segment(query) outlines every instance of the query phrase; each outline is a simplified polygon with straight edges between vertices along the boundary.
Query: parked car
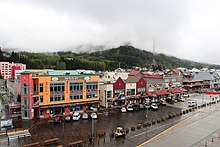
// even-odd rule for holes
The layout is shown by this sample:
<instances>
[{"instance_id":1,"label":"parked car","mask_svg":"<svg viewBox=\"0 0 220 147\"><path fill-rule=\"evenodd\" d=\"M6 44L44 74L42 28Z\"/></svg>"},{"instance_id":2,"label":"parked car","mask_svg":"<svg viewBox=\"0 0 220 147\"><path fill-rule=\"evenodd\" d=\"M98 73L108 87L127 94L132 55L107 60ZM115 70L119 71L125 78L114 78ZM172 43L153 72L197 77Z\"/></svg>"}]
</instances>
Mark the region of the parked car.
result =
<instances>
[{"instance_id":1,"label":"parked car","mask_svg":"<svg viewBox=\"0 0 220 147\"><path fill-rule=\"evenodd\" d=\"M132 105L127 105L127 107L126 107L128 111L133 111L134 110Z\"/></svg>"},{"instance_id":2,"label":"parked car","mask_svg":"<svg viewBox=\"0 0 220 147\"><path fill-rule=\"evenodd\" d=\"M183 95L181 96L183 97L189 97L189 94L185 94Z\"/></svg>"},{"instance_id":3,"label":"parked car","mask_svg":"<svg viewBox=\"0 0 220 147\"><path fill-rule=\"evenodd\" d=\"M197 106L197 102L195 101L188 101L188 107L192 107Z\"/></svg>"},{"instance_id":4,"label":"parked car","mask_svg":"<svg viewBox=\"0 0 220 147\"><path fill-rule=\"evenodd\" d=\"M180 100L181 102L185 102L185 98L183 97L181 97Z\"/></svg>"},{"instance_id":5,"label":"parked car","mask_svg":"<svg viewBox=\"0 0 220 147\"><path fill-rule=\"evenodd\" d=\"M88 119L88 113L84 112L82 114L82 119L85 119L83 120Z\"/></svg>"},{"instance_id":6,"label":"parked car","mask_svg":"<svg viewBox=\"0 0 220 147\"><path fill-rule=\"evenodd\" d=\"M164 100L162 100L161 103L162 106L166 106L166 101Z\"/></svg>"},{"instance_id":7,"label":"parked car","mask_svg":"<svg viewBox=\"0 0 220 147\"><path fill-rule=\"evenodd\" d=\"M124 128L120 127L117 127L115 131L114 135L117 139L117 137L121 137L125 136L126 133Z\"/></svg>"},{"instance_id":8,"label":"parked car","mask_svg":"<svg viewBox=\"0 0 220 147\"><path fill-rule=\"evenodd\" d=\"M56 115L54 118L54 123L59 123L63 122L64 119L63 116L59 115Z\"/></svg>"},{"instance_id":9,"label":"parked car","mask_svg":"<svg viewBox=\"0 0 220 147\"><path fill-rule=\"evenodd\" d=\"M139 104L139 108L142 109L144 109L144 105L143 104Z\"/></svg>"},{"instance_id":10,"label":"parked car","mask_svg":"<svg viewBox=\"0 0 220 147\"><path fill-rule=\"evenodd\" d=\"M125 107L122 107L121 110L121 112L125 113L127 111Z\"/></svg>"},{"instance_id":11,"label":"parked car","mask_svg":"<svg viewBox=\"0 0 220 147\"><path fill-rule=\"evenodd\" d=\"M149 103L145 103L144 105L145 109L149 109L150 108L150 104Z\"/></svg>"},{"instance_id":12,"label":"parked car","mask_svg":"<svg viewBox=\"0 0 220 147\"><path fill-rule=\"evenodd\" d=\"M80 113L76 112L73 114L73 118L71 118L75 121L78 121L80 118L81 117Z\"/></svg>"},{"instance_id":13,"label":"parked car","mask_svg":"<svg viewBox=\"0 0 220 147\"><path fill-rule=\"evenodd\" d=\"M158 105L156 103L152 103L151 105L151 109L154 110L158 110Z\"/></svg>"},{"instance_id":14,"label":"parked car","mask_svg":"<svg viewBox=\"0 0 220 147\"><path fill-rule=\"evenodd\" d=\"M139 110L139 106L135 104L134 106L133 104L133 109L134 111L138 111Z\"/></svg>"},{"instance_id":15,"label":"parked car","mask_svg":"<svg viewBox=\"0 0 220 147\"><path fill-rule=\"evenodd\" d=\"M65 117L65 121L69 122L70 120L71 122L71 115L66 115Z\"/></svg>"},{"instance_id":16,"label":"parked car","mask_svg":"<svg viewBox=\"0 0 220 147\"><path fill-rule=\"evenodd\" d=\"M93 119L97 119L97 114L94 112L90 114L91 118Z\"/></svg>"}]
</instances>

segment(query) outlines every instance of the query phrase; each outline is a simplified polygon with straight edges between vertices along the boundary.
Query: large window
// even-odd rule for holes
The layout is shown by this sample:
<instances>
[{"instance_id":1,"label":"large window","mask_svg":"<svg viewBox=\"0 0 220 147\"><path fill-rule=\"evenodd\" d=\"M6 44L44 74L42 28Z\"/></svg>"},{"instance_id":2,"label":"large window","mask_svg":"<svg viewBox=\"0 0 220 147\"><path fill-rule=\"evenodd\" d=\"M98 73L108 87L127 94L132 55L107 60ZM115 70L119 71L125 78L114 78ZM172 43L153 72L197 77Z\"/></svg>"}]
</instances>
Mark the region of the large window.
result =
<instances>
[{"instance_id":1,"label":"large window","mask_svg":"<svg viewBox=\"0 0 220 147\"><path fill-rule=\"evenodd\" d=\"M61 92L61 93L65 91L65 86L64 85L66 84L62 83L51 83L50 86L50 92L53 93L57 93Z\"/></svg>"},{"instance_id":2,"label":"large window","mask_svg":"<svg viewBox=\"0 0 220 147\"><path fill-rule=\"evenodd\" d=\"M135 95L135 89L127 89L127 96L134 95Z\"/></svg>"},{"instance_id":3,"label":"large window","mask_svg":"<svg viewBox=\"0 0 220 147\"><path fill-rule=\"evenodd\" d=\"M71 81L70 86L70 91L82 91L83 89L83 83L72 83Z\"/></svg>"},{"instance_id":4,"label":"large window","mask_svg":"<svg viewBox=\"0 0 220 147\"><path fill-rule=\"evenodd\" d=\"M145 92L145 88L138 88L138 94L142 94L140 93Z\"/></svg>"},{"instance_id":5,"label":"large window","mask_svg":"<svg viewBox=\"0 0 220 147\"><path fill-rule=\"evenodd\" d=\"M71 94L70 97L71 100L76 100L83 99L83 95L81 94L77 95L75 94Z\"/></svg>"},{"instance_id":6,"label":"large window","mask_svg":"<svg viewBox=\"0 0 220 147\"><path fill-rule=\"evenodd\" d=\"M63 101L64 101L64 95L51 95L50 98L50 102Z\"/></svg>"},{"instance_id":7,"label":"large window","mask_svg":"<svg viewBox=\"0 0 220 147\"><path fill-rule=\"evenodd\" d=\"M90 82L86 83L86 89L89 90L98 90L98 82Z\"/></svg>"},{"instance_id":8,"label":"large window","mask_svg":"<svg viewBox=\"0 0 220 147\"><path fill-rule=\"evenodd\" d=\"M86 98L98 98L98 92L90 92L86 94Z\"/></svg>"},{"instance_id":9,"label":"large window","mask_svg":"<svg viewBox=\"0 0 220 147\"><path fill-rule=\"evenodd\" d=\"M40 92L43 92L43 84L41 84L43 83L39 84L40 88Z\"/></svg>"},{"instance_id":10,"label":"large window","mask_svg":"<svg viewBox=\"0 0 220 147\"><path fill-rule=\"evenodd\" d=\"M120 89L122 90L115 90L114 93L116 97L120 95L124 95L124 89Z\"/></svg>"},{"instance_id":11,"label":"large window","mask_svg":"<svg viewBox=\"0 0 220 147\"><path fill-rule=\"evenodd\" d=\"M28 95L28 85L24 84L22 86L22 94L24 95Z\"/></svg>"}]
</instances>

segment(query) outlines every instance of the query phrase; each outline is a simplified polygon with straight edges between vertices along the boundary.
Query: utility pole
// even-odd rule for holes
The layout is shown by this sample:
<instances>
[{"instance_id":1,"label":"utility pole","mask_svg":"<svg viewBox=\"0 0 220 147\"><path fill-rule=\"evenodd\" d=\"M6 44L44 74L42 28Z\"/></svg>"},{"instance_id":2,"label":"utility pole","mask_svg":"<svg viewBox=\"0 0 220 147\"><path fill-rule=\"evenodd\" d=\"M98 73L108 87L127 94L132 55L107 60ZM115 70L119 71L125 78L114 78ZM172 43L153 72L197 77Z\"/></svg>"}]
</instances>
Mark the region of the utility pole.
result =
<instances>
[{"instance_id":1,"label":"utility pole","mask_svg":"<svg viewBox=\"0 0 220 147\"><path fill-rule=\"evenodd\" d=\"M156 66L155 53L155 37L153 40L153 56L152 65L155 66Z\"/></svg>"}]
</instances>

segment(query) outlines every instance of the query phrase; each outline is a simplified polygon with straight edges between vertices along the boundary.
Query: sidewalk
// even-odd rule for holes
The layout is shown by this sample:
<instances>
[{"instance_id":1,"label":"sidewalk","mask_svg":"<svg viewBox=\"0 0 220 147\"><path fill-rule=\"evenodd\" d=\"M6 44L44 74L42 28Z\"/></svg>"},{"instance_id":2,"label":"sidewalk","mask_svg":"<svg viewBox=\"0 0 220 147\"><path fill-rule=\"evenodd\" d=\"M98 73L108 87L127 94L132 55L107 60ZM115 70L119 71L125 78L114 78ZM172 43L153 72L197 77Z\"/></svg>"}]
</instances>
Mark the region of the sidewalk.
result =
<instances>
[{"instance_id":1,"label":"sidewalk","mask_svg":"<svg viewBox=\"0 0 220 147\"><path fill-rule=\"evenodd\" d=\"M220 108L219 104L217 104L213 107L207 107L203 109L199 110L200 112L175 125L161 133L141 144L140 146L153 147L165 146L176 147L174 146L183 147L187 147L191 146L200 147L205 147L205 145L215 147L219 147L220 145L220 139L217 135L220 131L219 123L220 121ZM213 137L213 143L212 140L212 135Z\"/></svg>"}]
</instances>

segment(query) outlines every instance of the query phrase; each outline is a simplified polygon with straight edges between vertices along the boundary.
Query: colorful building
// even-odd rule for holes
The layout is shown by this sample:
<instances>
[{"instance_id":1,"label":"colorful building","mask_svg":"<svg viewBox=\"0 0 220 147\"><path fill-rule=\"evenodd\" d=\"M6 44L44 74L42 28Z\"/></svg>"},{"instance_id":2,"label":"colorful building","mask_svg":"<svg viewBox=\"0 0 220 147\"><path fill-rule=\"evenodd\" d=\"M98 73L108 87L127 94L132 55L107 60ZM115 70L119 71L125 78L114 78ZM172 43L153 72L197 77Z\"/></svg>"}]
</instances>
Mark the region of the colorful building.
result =
<instances>
[{"instance_id":1,"label":"colorful building","mask_svg":"<svg viewBox=\"0 0 220 147\"><path fill-rule=\"evenodd\" d=\"M5 79L11 78L11 76L14 76L14 71L17 70L21 70L19 69L23 70L26 70L26 64L18 63L11 62L13 63L5 62L0 62L0 73L4 80ZM12 70L13 68L13 72L12 74Z\"/></svg>"},{"instance_id":2,"label":"colorful building","mask_svg":"<svg viewBox=\"0 0 220 147\"><path fill-rule=\"evenodd\" d=\"M81 112L85 111L89 111L90 109L95 107L99 107L99 76L94 73L96 72L89 70L49 70L45 73L39 73L26 71L21 73L20 77L21 91L21 109L22 119L32 119L36 117L47 118L59 114L67 115L71 114L76 111Z\"/></svg>"}]
</instances>

